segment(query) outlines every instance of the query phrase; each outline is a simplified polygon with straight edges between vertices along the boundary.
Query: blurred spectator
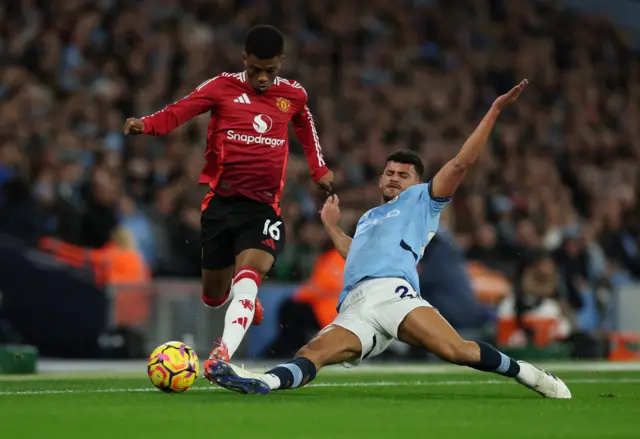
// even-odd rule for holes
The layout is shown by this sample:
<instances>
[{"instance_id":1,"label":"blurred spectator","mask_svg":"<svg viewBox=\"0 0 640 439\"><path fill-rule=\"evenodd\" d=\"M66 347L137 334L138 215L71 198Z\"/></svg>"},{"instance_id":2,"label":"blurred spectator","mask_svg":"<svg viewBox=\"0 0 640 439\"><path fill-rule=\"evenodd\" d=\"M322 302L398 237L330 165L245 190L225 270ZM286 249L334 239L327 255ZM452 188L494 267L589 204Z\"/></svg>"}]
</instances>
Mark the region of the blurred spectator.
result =
<instances>
[{"instance_id":1,"label":"blurred spectator","mask_svg":"<svg viewBox=\"0 0 640 439\"><path fill-rule=\"evenodd\" d=\"M471 261L477 261L482 263L486 266L493 269L506 271L507 263L503 248L501 250L495 228L489 224L481 224L476 231L474 245L467 251L466 258Z\"/></svg>"},{"instance_id":2,"label":"blurred spectator","mask_svg":"<svg viewBox=\"0 0 640 439\"><path fill-rule=\"evenodd\" d=\"M318 217L311 219L303 219L300 224L295 224L292 229L295 233L294 238L288 240L288 246L279 259L274 270L274 277L282 279L299 280L307 279L311 275L316 259L332 245Z\"/></svg>"},{"instance_id":3,"label":"blurred spectator","mask_svg":"<svg viewBox=\"0 0 640 439\"><path fill-rule=\"evenodd\" d=\"M157 251L155 238L151 223L142 210L139 209L131 198L127 196L123 196L120 201L120 225L129 231L136 243L136 248L140 250L147 264L155 268Z\"/></svg>"},{"instance_id":4,"label":"blurred spectator","mask_svg":"<svg viewBox=\"0 0 640 439\"><path fill-rule=\"evenodd\" d=\"M526 262L522 269L520 282L516 287L516 312L521 325L526 329L523 319L528 314L535 313L539 315L546 313L561 320L558 336L568 336L571 331L576 328L575 314L584 304L565 290L566 284L557 269L550 254L540 252L531 256L530 260Z\"/></svg>"},{"instance_id":5,"label":"blurred spectator","mask_svg":"<svg viewBox=\"0 0 640 439\"><path fill-rule=\"evenodd\" d=\"M532 254L525 260L520 270L520 280L515 286L515 295L504 300L500 305L498 313L502 324L499 329L502 333L497 336L503 344L508 344L516 346L528 342L540 346L544 346L553 341L565 339L577 330L576 313L583 303L576 304L567 299L564 290L564 284L551 255L541 251ZM513 326L506 324L512 321L516 324Z\"/></svg>"},{"instance_id":6,"label":"blurred spectator","mask_svg":"<svg viewBox=\"0 0 640 439\"><path fill-rule=\"evenodd\" d=\"M46 230L46 218L43 210L30 196L29 192L30 188L26 181L17 178L9 181L4 184L1 191L2 207L0 211L0 232L23 239L28 244L35 245L40 237Z\"/></svg>"},{"instance_id":7,"label":"blurred spectator","mask_svg":"<svg viewBox=\"0 0 640 439\"><path fill-rule=\"evenodd\" d=\"M109 240L111 233L118 223L117 216L117 205L119 198L119 185L114 176L104 169L97 169L93 174L86 200L84 214L81 219L80 234L80 245L95 248L99 248L105 245Z\"/></svg>"},{"instance_id":8,"label":"blurred spectator","mask_svg":"<svg viewBox=\"0 0 640 439\"><path fill-rule=\"evenodd\" d=\"M555 252L554 256L558 271L563 283L562 287L566 292L566 298L573 309L580 309L583 305L582 294L589 286L587 279L589 279L587 256L578 230L570 230L565 233L562 244Z\"/></svg>"},{"instance_id":9,"label":"blurred spectator","mask_svg":"<svg viewBox=\"0 0 640 439\"><path fill-rule=\"evenodd\" d=\"M459 330L479 328L492 320L492 314L489 308L478 302L470 280L463 252L449 233L441 227L428 246L420 270L420 289L422 297L438 309L454 328Z\"/></svg>"}]
</instances>

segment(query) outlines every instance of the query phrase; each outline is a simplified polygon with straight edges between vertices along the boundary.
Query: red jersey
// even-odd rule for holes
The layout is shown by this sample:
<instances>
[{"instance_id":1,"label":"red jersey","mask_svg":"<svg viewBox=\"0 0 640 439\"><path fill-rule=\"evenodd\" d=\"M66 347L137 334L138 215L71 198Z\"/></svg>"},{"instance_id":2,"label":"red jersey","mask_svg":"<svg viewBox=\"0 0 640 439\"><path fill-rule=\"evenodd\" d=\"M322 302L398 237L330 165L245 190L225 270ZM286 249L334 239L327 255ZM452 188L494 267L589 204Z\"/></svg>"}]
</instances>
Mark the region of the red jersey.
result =
<instances>
[{"instance_id":1,"label":"red jersey","mask_svg":"<svg viewBox=\"0 0 640 439\"><path fill-rule=\"evenodd\" d=\"M239 196L270 204L277 208L284 184L288 152L288 122L292 122L295 132L302 145L311 170L311 178L316 182L328 172L322 154L318 136L311 113L307 106L307 94L299 83L278 77L265 94L256 93L246 77L246 72L232 74L225 73L204 82L188 95L154 114L143 118L145 135L165 135L194 117L208 111L211 115L207 136L206 163L198 183L208 184L215 195L224 197Z\"/></svg>"}]
</instances>

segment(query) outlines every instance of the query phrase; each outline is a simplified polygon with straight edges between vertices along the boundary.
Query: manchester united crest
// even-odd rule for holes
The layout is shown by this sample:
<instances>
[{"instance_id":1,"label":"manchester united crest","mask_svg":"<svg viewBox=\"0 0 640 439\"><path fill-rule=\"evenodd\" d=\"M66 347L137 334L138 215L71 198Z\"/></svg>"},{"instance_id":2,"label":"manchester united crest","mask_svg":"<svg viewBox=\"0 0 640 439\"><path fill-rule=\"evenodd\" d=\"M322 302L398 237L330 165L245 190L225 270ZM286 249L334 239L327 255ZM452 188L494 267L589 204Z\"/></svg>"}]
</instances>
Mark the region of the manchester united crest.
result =
<instances>
[{"instance_id":1,"label":"manchester united crest","mask_svg":"<svg viewBox=\"0 0 640 439\"><path fill-rule=\"evenodd\" d=\"M276 97L276 107L283 112L288 112L291 106L291 104L289 100L285 98L280 97Z\"/></svg>"}]
</instances>

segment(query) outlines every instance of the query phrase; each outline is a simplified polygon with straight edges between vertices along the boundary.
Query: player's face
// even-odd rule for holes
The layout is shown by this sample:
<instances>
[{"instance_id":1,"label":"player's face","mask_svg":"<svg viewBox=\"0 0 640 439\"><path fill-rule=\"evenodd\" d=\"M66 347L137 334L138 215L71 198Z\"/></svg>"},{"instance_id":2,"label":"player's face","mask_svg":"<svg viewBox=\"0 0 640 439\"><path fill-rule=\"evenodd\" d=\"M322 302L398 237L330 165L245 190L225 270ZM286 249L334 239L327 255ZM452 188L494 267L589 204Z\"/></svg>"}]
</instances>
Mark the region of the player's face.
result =
<instances>
[{"instance_id":1,"label":"player's face","mask_svg":"<svg viewBox=\"0 0 640 439\"><path fill-rule=\"evenodd\" d=\"M244 54L245 59L244 63L248 79L256 92L261 93L265 93L273 84L282 66L284 56L279 56L269 59L259 59L253 55Z\"/></svg>"},{"instance_id":2,"label":"player's face","mask_svg":"<svg viewBox=\"0 0 640 439\"><path fill-rule=\"evenodd\" d=\"M403 191L416 184L420 183L420 179L415 171L415 167L411 164L407 164L390 161L387 164L384 171L379 180L379 186L382 192L383 201L388 202Z\"/></svg>"}]
</instances>

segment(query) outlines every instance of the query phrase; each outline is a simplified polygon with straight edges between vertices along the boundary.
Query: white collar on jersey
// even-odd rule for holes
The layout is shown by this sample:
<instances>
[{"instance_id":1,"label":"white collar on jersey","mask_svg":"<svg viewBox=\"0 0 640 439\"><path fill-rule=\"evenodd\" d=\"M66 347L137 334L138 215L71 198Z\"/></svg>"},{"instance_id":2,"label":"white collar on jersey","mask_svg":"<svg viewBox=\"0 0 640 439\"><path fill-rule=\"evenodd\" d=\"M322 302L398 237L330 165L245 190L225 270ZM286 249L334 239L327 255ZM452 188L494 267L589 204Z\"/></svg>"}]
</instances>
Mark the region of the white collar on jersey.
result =
<instances>
[{"instance_id":1,"label":"white collar on jersey","mask_svg":"<svg viewBox=\"0 0 640 439\"><path fill-rule=\"evenodd\" d=\"M237 79L242 82L247 82L247 77L246 70L238 74L237 75ZM276 76L274 80L273 85L280 85L280 84L283 79L282 77Z\"/></svg>"}]
</instances>

